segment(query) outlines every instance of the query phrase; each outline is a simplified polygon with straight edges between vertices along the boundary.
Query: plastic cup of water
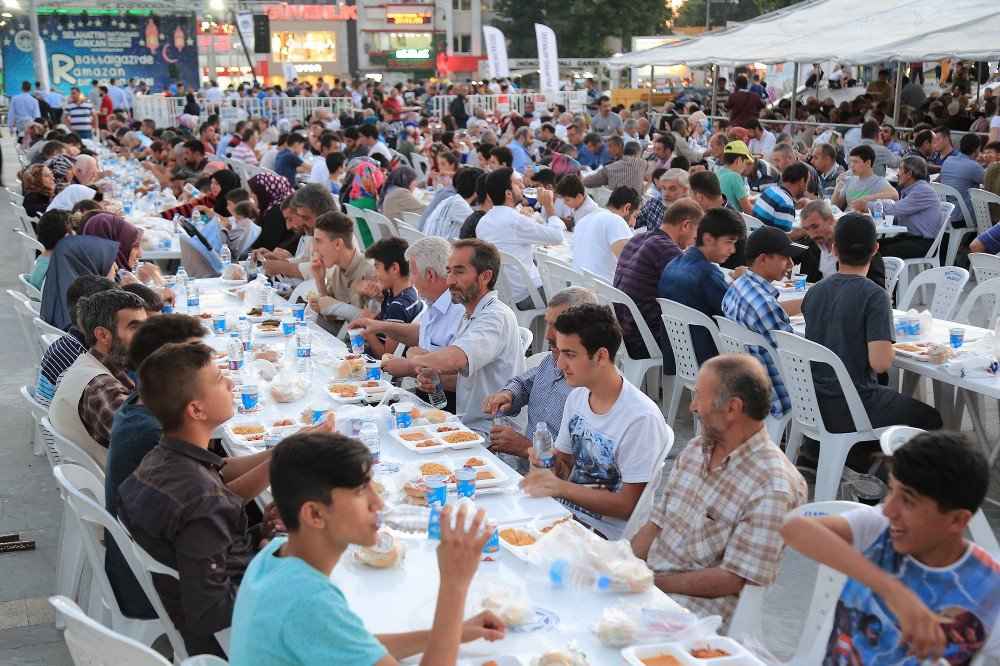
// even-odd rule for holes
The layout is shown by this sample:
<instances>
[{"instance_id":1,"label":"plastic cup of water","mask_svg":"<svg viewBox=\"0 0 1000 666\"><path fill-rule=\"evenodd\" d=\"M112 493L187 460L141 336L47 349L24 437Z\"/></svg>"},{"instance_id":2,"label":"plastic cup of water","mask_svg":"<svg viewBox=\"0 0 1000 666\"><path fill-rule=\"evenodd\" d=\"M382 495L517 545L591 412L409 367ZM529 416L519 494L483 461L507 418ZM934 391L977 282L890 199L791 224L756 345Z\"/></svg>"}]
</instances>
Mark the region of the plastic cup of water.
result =
<instances>
[{"instance_id":1,"label":"plastic cup of water","mask_svg":"<svg viewBox=\"0 0 1000 666\"><path fill-rule=\"evenodd\" d=\"M305 303L296 303L291 306L293 317L296 321L304 321Z\"/></svg>"},{"instance_id":2,"label":"plastic cup of water","mask_svg":"<svg viewBox=\"0 0 1000 666\"><path fill-rule=\"evenodd\" d=\"M794 274L792 280L793 278L794 286L796 291L806 291L807 279L806 275L802 274Z\"/></svg>"},{"instance_id":3,"label":"plastic cup of water","mask_svg":"<svg viewBox=\"0 0 1000 666\"><path fill-rule=\"evenodd\" d=\"M257 408L259 403L259 390L257 385L251 384L244 384L241 389L241 398L243 407L245 411L251 411Z\"/></svg>"},{"instance_id":4,"label":"plastic cup of water","mask_svg":"<svg viewBox=\"0 0 1000 666\"><path fill-rule=\"evenodd\" d=\"M380 380L382 375L379 362L370 362L365 364L365 376L366 380Z\"/></svg>"},{"instance_id":5,"label":"plastic cup of water","mask_svg":"<svg viewBox=\"0 0 1000 666\"><path fill-rule=\"evenodd\" d=\"M463 467L455 470L454 474L456 479L457 491L458 498L467 497L474 500L476 487L477 471L474 467Z\"/></svg>"},{"instance_id":6,"label":"plastic cup of water","mask_svg":"<svg viewBox=\"0 0 1000 666\"><path fill-rule=\"evenodd\" d=\"M364 336L364 329L348 329L348 334L351 347L354 352L359 354L363 352L365 343Z\"/></svg>"},{"instance_id":7,"label":"plastic cup of water","mask_svg":"<svg viewBox=\"0 0 1000 666\"><path fill-rule=\"evenodd\" d=\"M949 337L950 343L953 348L959 348L963 345L965 333L965 328L961 327L953 327L949 329Z\"/></svg>"},{"instance_id":8,"label":"plastic cup of water","mask_svg":"<svg viewBox=\"0 0 1000 666\"><path fill-rule=\"evenodd\" d=\"M424 483L427 490L427 498L429 506L436 506L441 507L445 505L447 500L447 485L445 476L438 474L436 475L428 475L423 477Z\"/></svg>"},{"instance_id":9,"label":"plastic cup of water","mask_svg":"<svg viewBox=\"0 0 1000 666\"><path fill-rule=\"evenodd\" d=\"M284 317L281 321L282 325L283 335L286 337L291 337L294 335L296 328L296 319L292 317Z\"/></svg>"}]
</instances>

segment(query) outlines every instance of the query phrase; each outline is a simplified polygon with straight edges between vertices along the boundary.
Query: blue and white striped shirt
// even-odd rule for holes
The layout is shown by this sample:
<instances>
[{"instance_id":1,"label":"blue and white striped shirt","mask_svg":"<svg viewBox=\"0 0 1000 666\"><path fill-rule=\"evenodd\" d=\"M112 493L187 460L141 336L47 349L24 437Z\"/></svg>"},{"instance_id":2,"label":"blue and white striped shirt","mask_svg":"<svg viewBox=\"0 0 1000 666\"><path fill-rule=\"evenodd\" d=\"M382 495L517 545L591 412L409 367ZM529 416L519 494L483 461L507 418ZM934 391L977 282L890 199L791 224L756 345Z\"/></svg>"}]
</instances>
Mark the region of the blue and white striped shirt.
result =
<instances>
[{"instance_id":1,"label":"blue and white striped shirt","mask_svg":"<svg viewBox=\"0 0 1000 666\"><path fill-rule=\"evenodd\" d=\"M84 341L83 334L74 327L71 327L67 334L55 341L44 354L37 379L35 393L36 399L42 404L46 406L50 404L55 392L57 380L76 360L87 351Z\"/></svg>"},{"instance_id":2,"label":"blue and white striped shirt","mask_svg":"<svg viewBox=\"0 0 1000 666\"><path fill-rule=\"evenodd\" d=\"M775 227L787 233L792 230L795 219L795 200L790 193L784 186L779 184L768 188L761 194L753 208L752 214L767 225Z\"/></svg>"},{"instance_id":3,"label":"blue and white striped shirt","mask_svg":"<svg viewBox=\"0 0 1000 666\"><path fill-rule=\"evenodd\" d=\"M513 416L519 414L521 409L527 407L527 427L524 435L531 438L538 424L543 423L547 426L554 439L559 432L562 422L565 403L569 394L573 389L566 381L563 373L557 369L554 357L550 353L538 366L510 379L501 390L509 390L515 396L506 414Z\"/></svg>"}]
</instances>

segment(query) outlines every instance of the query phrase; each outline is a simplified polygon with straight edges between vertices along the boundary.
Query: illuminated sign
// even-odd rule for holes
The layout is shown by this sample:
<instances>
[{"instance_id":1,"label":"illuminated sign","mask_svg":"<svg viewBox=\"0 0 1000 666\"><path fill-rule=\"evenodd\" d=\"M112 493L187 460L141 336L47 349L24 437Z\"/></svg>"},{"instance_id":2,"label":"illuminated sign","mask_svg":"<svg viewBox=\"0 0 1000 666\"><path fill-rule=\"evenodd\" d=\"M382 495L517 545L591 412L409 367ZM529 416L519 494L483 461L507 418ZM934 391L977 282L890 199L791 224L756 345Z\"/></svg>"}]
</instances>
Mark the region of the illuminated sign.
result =
<instances>
[{"instance_id":1,"label":"illuminated sign","mask_svg":"<svg viewBox=\"0 0 1000 666\"><path fill-rule=\"evenodd\" d=\"M342 3L335 5L290 5L286 3L266 5L264 9L266 16L272 20L358 20L357 11L357 6Z\"/></svg>"},{"instance_id":2,"label":"illuminated sign","mask_svg":"<svg viewBox=\"0 0 1000 666\"><path fill-rule=\"evenodd\" d=\"M430 48L403 48L396 50L394 56L396 59L405 60L428 59L430 58Z\"/></svg>"},{"instance_id":3,"label":"illuminated sign","mask_svg":"<svg viewBox=\"0 0 1000 666\"><path fill-rule=\"evenodd\" d=\"M432 21L432 13L429 11L410 11L406 12L390 10L386 11L386 21L391 24L400 25L419 25L430 24Z\"/></svg>"}]
</instances>

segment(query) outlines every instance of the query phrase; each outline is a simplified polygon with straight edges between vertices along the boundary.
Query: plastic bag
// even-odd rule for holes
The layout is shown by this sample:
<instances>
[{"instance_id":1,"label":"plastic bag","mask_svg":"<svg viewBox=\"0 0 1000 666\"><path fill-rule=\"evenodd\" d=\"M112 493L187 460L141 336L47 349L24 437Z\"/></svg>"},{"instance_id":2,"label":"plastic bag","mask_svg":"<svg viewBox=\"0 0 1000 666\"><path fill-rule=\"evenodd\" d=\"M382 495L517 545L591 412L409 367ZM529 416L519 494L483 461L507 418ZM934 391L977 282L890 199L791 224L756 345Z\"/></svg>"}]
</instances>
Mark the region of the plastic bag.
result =
<instances>
[{"instance_id":1,"label":"plastic bag","mask_svg":"<svg viewBox=\"0 0 1000 666\"><path fill-rule=\"evenodd\" d=\"M244 383L249 384L268 382L278 376L279 372L275 365L268 360L257 359L244 364L240 372Z\"/></svg>"},{"instance_id":2,"label":"plastic bag","mask_svg":"<svg viewBox=\"0 0 1000 666\"><path fill-rule=\"evenodd\" d=\"M572 566L589 567L608 580L607 586L581 586L590 589L599 589L617 593L639 593L650 589L653 584L653 573L644 562L635 556L627 540L610 541L600 538L575 521L569 521L557 525L529 551L529 575L536 580L553 581L554 565L565 567L562 562ZM582 587L571 582L563 583L568 587Z\"/></svg>"},{"instance_id":3,"label":"plastic bag","mask_svg":"<svg viewBox=\"0 0 1000 666\"><path fill-rule=\"evenodd\" d=\"M376 545L368 547L352 546L351 561L370 567L383 569L393 567L402 567L407 550L407 544L404 540L393 535L389 531L382 530L377 533Z\"/></svg>"},{"instance_id":4,"label":"plastic bag","mask_svg":"<svg viewBox=\"0 0 1000 666\"><path fill-rule=\"evenodd\" d=\"M616 648L624 647L637 642L644 643L698 639L713 635L722 622L721 616L715 615L700 619L694 614L682 608L670 599L662 599L641 604L625 602L605 609L600 619L591 628L603 644Z\"/></svg>"},{"instance_id":5,"label":"plastic bag","mask_svg":"<svg viewBox=\"0 0 1000 666\"><path fill-rule=\"evenodd\" d=\"M492 611L510 628L516 628L534 619L534 609L523 582L511 579L502 579L498 576L480 575L475 578L469 595L468 610L472 615L486 609Z\"/></svg>"},{"instance_id":6,"label":"plastic bag","mask_svg":"<svg viewBox=\"0 0 1000 666\"><path fill-rule=\"evenodd\" d=\"M310 383L308 377L297 373L288 368L276 374L268 387L268 393L273 400L278 403L284 403L293 402L305 396L309 389ZM270 365L268 361L253 361L250 365L266 363Z\"/></svg>"},{"instance_id":7,"label":"plastic bag","mask_svg":"<svg viewBox=\"0 0 1000 666\"><path fill-rule=\"evenodd\" d=\"M531 666L589 666L590 662L588 661L585 653L578 648L575 641L571 641L564 650L552 650L532 659Z\"/></svg>"},{"instance_id":8,"label":"plastic bag","mask_svg":"<svg viewBox=\"0 0 1000 666\"><path fill-rule=\"evenodd\" d=\"M263 273L258 273L256 279L248 283L243 297L243 301L246 308L252 308L261 306L263 302L263 294L265 288L270 288Z\"/></svg>"}]
</instances>

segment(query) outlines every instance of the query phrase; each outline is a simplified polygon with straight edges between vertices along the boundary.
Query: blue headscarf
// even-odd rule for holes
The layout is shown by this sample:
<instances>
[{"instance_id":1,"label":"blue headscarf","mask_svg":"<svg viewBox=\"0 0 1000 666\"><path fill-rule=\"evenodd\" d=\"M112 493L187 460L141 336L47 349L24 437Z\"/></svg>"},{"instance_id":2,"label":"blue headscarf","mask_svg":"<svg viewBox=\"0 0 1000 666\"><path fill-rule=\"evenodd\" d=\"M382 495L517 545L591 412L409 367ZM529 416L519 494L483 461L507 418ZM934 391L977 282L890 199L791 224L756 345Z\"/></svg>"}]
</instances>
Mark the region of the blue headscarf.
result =
<instances>
[{"instance_id":1,"label":"blue headscarf","mask_svg":"<svg viewBox=\"0 0 1000 666\"><path fill-rule=\"evenodd\" d=\"M61 239L54 248L47 271L43 287L40 316L44 321L60 329L65 330L76 321L67 310L67 292L69 287L77 278L88 275L107 276L114 264L119 250L119 243L94 236L77 235Z\"/></svg>"}]
</instances>

